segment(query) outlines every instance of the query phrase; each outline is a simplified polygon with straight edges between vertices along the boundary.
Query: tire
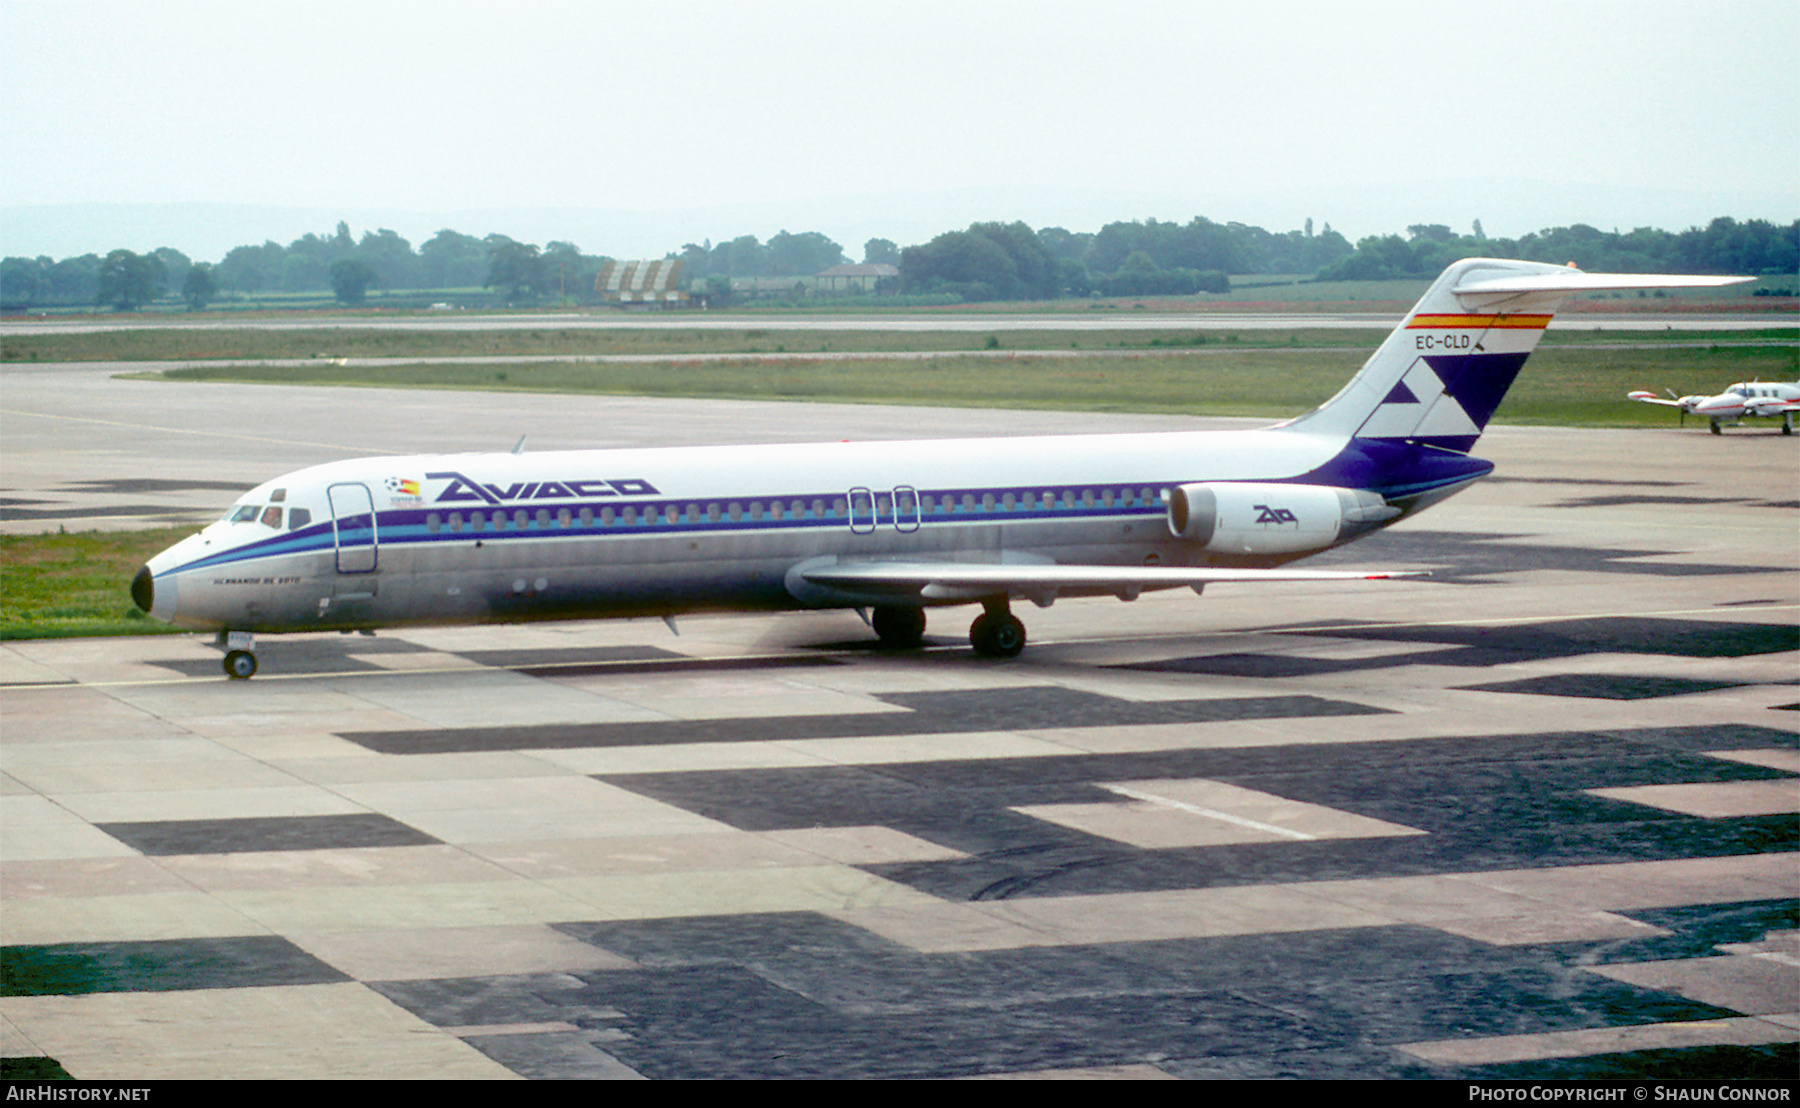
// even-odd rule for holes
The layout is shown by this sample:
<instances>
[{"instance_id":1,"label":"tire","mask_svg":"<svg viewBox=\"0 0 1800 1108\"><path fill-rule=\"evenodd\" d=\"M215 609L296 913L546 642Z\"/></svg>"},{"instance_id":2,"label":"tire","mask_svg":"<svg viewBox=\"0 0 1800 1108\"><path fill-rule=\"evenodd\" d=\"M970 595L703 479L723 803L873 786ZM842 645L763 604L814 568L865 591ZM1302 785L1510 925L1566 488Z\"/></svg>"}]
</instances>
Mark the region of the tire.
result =
<instances>
[{"instance_id":1,"label":"tire","mask_svg":"<svg viewBox=\"0 0 1800 1108\"><path fill-rule=\"evenodd\" d=\"M233 650L226 654L223 661L223 667L227 676L235 680L247 680L257 672L257 661L253 653L241 650Z\"/></svg>"},{"instance_id":2,"label":"tire","mask_svg":"<svg viewBox=\"0 0 1800 1108\"><path fill-rule=\"evenodd\" d=\"M971 642L977 652L989 657L1002 658L1012 658L1021 654L1026 642L1026 633L1023 623L1011 614L991 615L984 614L972 623L970 634Z\"/></svg>"},{"instance_id":3,"label":"tire","mask_svg":"<svg viewBox=\"0 0 1800 1108\"><path fill-rule=\"evenodd\" d=\"M872 611L870 622L883 647L893 649L908 649L918 647L922 642L926 626L926 617L922 608L902 606L878 606Z\"/></svg>"}]
</instances>

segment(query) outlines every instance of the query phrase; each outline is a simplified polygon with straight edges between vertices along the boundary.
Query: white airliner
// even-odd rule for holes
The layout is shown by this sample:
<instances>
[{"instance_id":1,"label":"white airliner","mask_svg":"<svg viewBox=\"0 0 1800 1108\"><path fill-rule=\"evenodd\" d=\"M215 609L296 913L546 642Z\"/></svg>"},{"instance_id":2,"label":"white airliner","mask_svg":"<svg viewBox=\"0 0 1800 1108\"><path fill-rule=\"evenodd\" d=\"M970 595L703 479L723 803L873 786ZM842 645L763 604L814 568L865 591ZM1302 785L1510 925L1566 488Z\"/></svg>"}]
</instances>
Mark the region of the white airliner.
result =
<instances>
[{"instance_id":1,"label":"white airliner","mask_svg":"<svg viewBox=\"0 0 1800 1108\"><path fill-rule=\"evenodd\" d=\"M863 608L883 643L904 647L921 641L927 607L980 603L969 637L978 653L1009 658L1024 648L1025 631L1009 602L1109 595L1130 601L1143 591L1224 582L1369 579L1397 574L1279 568L1302 557L1355 540L1457 492L1494 468L1469 452L1562 300L1584 290L1718 286L1740 278L1597 274L1537 263L1472 258L1450 266L1345 387L1314 412L1264 430L1049 437L384 457L333 462L285 475L249 491L219 521L152 558L131 583L134 601L156 619L217 633L230 677L255 673L254 633L368 630L393 626L675 615L697 611Z\"/></svg>"},{"instance_id":2,"label":"white airliner","mask_svg":"<svg viewBox=\"0 0 1800 1108\"><path fill-rule=\"evenodd\" d=\"M1634 391L1627 394L1629 399L1647 403L1679 408L1685 417L1689 412L1709 418L1711 434L1720 434L1723 421L1738 424L1744 417L1781 418L1783 435L1792 435L1794 414L1800 410L1800 382L1788 383L1755 381L1732 384L1725 392L1715 396L1677 396L1669 389L1669 399L1660 398L1648 391Z\"/></svg>"}]
</instances>

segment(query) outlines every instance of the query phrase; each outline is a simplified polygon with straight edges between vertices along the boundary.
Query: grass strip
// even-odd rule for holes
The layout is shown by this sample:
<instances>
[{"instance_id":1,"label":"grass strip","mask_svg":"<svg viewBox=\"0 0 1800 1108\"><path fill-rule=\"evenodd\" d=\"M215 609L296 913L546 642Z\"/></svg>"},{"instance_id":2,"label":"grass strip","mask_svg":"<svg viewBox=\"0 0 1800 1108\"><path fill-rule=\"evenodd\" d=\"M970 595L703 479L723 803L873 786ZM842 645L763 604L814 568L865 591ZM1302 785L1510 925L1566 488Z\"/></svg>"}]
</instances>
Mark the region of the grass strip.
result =
<instances>
[{"instance_id":1,"label":"grass strip","mask_svg":"<svg viewBox=\"0 0 1800 1108\"><path fill-rule=\"evenodd\" d=\"M985 350L1143 350L1205 348L1374 348L1386 328L1197 329L1021 330L804 330L757 327L752 319L744 329L709 329L680 327L619 329L547 325L528 328L277 328L229 327L194 329L142 326L87 333L0 334L0 362L15 363L134 361L212 361L373 358L511 358L543 356L931 352ZM1768 329L1712 332L1629 332L1570 329L1553 331L1544 339L1546 346L1665 341L1690 344L1698 342L1797 341L1796 327L1771 317Z\"/></svg>"},{"instance_id":2,"label":"grass strip","mask_svg":"<svg viewBox=\"0 0 1800 1108\"><path fill-rule=\"evenodd\" d=\"M1333 395L1363 362L1367 350L1260 350L1215 351L1071 358L1026 354L1000 358L953 355L905 358L783 358L600 363L594 362L274 366L222 365L164 371L169 379L323 385L941 406L1015 408L1285 418L1303 413ZM1664 409L1628 402L1624 394L1635 389L1707 392L1740 380L1791 380L1800 374L1800 348L1720 345L1666 349L1580 347L1544 349L1530 361L1496 416L1501 423L1623 427L1664 425L1672 416Z\"/></svg>"},{"instance_id":3,"label":"grass strip","mask_svg":"<svg viewBox=\"0 0 1800 1108\"><path fill-rule=\"evenodd\" d=\"M149 557L196 530L191 526L137 531L60 533L35 535L0 535L0 640L105 635L168 633L175 629L147 617L130 598L130 580Z\"/></svg>"}]
</instances>

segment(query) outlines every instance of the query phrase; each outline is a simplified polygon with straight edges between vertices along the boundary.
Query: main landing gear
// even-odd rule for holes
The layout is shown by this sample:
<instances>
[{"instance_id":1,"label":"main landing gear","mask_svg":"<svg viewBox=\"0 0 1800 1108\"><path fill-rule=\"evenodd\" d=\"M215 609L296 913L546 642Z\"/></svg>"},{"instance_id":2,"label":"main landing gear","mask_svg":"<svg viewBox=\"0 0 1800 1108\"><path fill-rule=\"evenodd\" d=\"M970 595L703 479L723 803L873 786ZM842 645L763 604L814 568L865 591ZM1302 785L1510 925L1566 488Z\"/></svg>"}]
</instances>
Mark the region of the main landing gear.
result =
<instances>
[{"instance_id":1,"label":"main landing gear","mask_svg":"<svg viewBox=\"0 0 1800 1108\"><path fill-rule=\"evenodd\" d=\"M1022 622L1010 613L1008 601L1004 597L983 602L984 612L973 621L970 630L970 640L976 652L990 657L1011 658L1020 654L1026 642L1026 633ZM870 614L869 623L886 649L912 649L922 644L926 623L924 608L911 606L877 606Z\"/></svg>"},{"instance_id":2,"label":"main landing gear","mask_svg":"<svg viewBox=\"0 0 1800 1108\"><path fill-rule=\"evenodd\" d=\"M970 630L970 641L977 653L996 658L1011 658L1020 655L1026 643L1026 631L1021 621L1011 614L1008 601L1004 596L995 600L983 600L984 613L973 621Z\"/></svg>"},{"instance_id":3,"label":"main landing gear","mask_svg":"<svg viewBox=\"0 0 1800 1108\"><path fill-rule=\"evenodd\" d=\"M870 614L870 625L878 636L883 647L891 649L911 649L921 645L926 625L926 617L922 607L891 606L876 606Z\"/></svg>"}]
</instances>

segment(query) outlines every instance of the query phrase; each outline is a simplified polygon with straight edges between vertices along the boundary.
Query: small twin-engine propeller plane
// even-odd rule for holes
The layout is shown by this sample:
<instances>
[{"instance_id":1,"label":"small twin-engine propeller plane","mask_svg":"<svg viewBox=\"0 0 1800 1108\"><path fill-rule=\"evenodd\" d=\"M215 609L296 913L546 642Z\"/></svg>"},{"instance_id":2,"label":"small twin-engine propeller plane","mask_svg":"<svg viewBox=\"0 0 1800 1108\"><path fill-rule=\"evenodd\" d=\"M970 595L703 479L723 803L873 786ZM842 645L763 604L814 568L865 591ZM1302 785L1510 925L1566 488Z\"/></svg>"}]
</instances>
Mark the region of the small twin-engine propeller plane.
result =
<instances>
[{"instance_id":1,"label":"small twin-engine propeller plane","mask_svg":"<svg viewBox=\"0 0 1800 1108\"><path fill-rule=\"evenodd\" d=\"M1715 396L1686 395L1678 397L1671 389L1667 400L1645 390L1628 392L1627 399L1681 409L1684 419L1690 413L1708 417L1712 434L1720 434L1722 423L1728 421L1735 425L1746 417L1781 418L1783 435L1792 435L1794 414L1800 411L1800 383L1758 382L1733 383L1725 392Z\"/></svg>"},{"instance_id":2,"label":"small twin-engine propeller plane","mask_svg":"<svg viewBox=\"0 0 1800 1108\"><path fill-rule=\"evenodd\" d=\"M1286 564L1376 531L1459 491L1494 468L1469 452L1563 299L1585 290L1717 286L1740 278L1596 274L1538 263L1470 258L1450 266L1346 386L1317 410L1263 430L366 458L325 464L282 476L245 493L220 521L152 558L131 584L134 601L157 620L217 632L227 675L246 679L256 671L253 634L607 617L672 617L693 611L852 608L872 612L871 626L885 645L918 645L929 607L980 603L969 637L983 655L1017 656L1027 637L1009 602L1109 595L1128 600L1147 590L1236 582L1359 580L1406 574L1283 568Z\"/></svg>"}]
</instances>

